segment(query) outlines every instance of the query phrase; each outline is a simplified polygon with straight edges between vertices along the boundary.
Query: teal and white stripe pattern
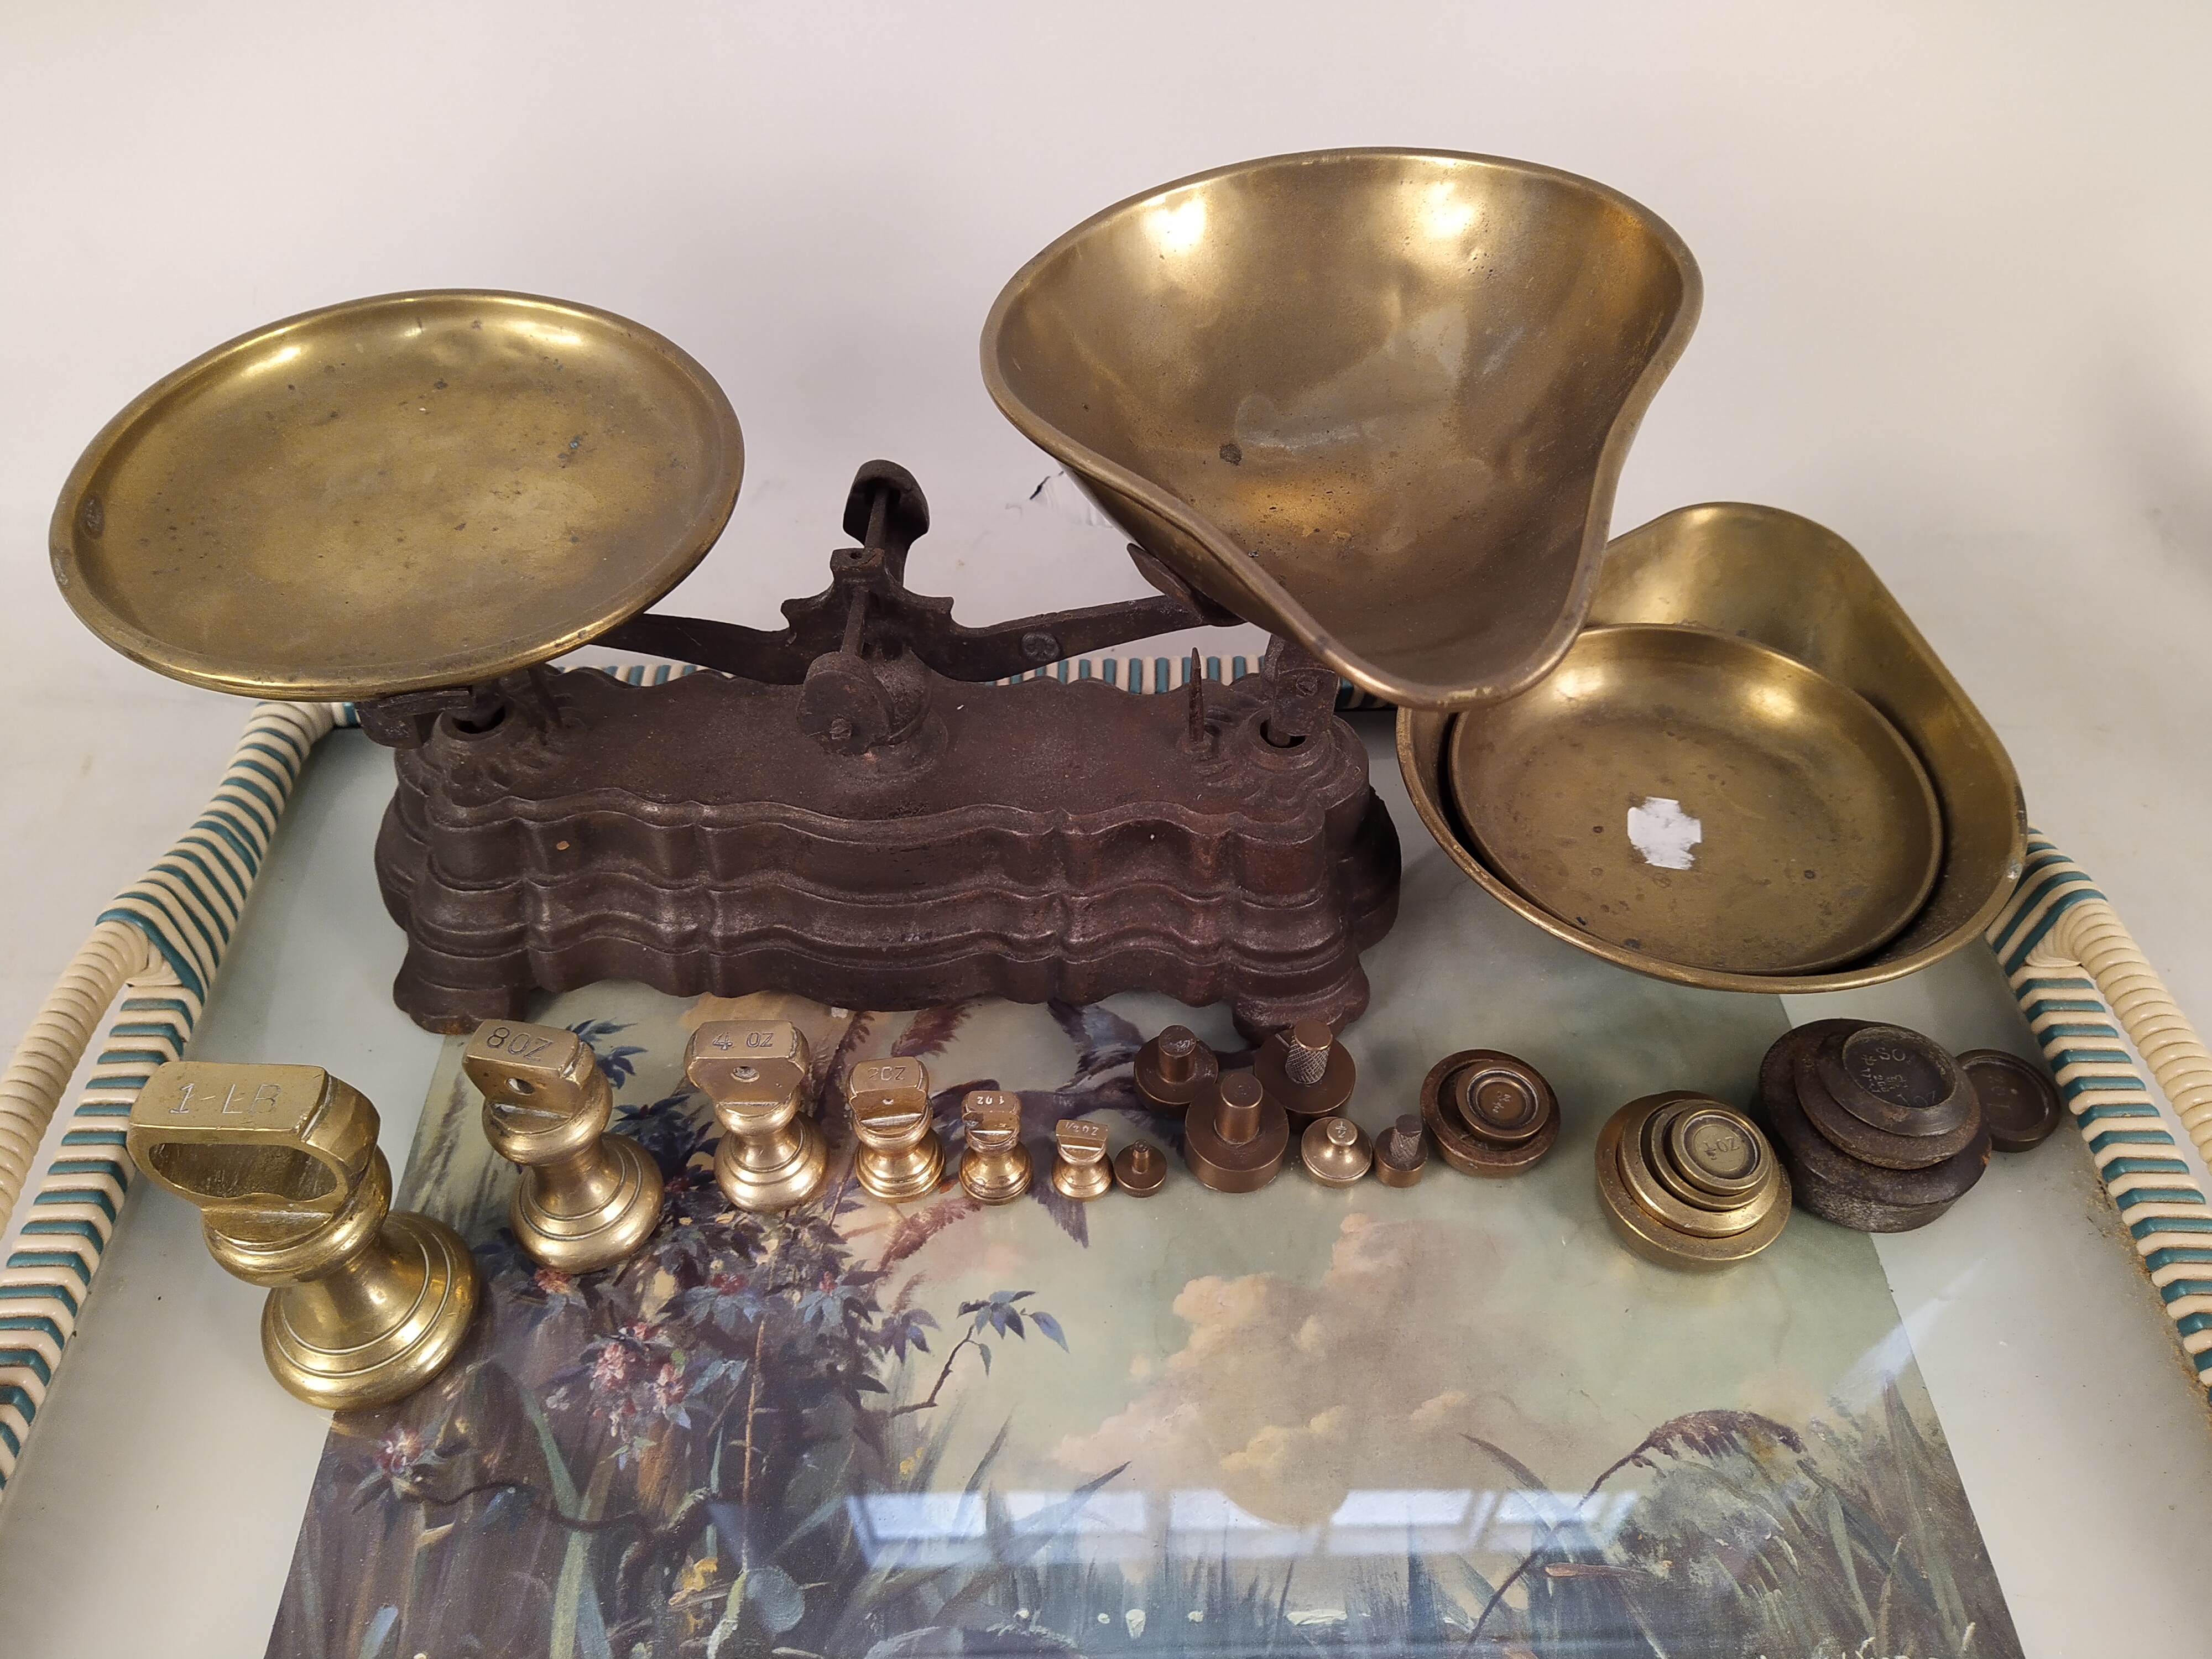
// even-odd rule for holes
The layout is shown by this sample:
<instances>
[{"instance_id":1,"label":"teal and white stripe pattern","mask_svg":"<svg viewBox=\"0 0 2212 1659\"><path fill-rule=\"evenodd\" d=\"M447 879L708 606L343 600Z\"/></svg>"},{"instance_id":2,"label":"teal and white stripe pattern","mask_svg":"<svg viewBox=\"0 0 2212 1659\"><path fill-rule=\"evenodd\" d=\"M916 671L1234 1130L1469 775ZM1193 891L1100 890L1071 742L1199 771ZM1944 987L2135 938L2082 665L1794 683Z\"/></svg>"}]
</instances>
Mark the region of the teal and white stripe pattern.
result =
<instances>
[{"instance_id":1,"label":"teal and white stripe pattern","mask_svg":"<svg viewBox=\"0 0 2212 1659\"><path fill-rule=\"evenodd\" d=\"M310 750L333 722L328 705L259 704L207 807L152 868L118 895L100 920L142 933L164 970L130 980L59 1146L26 1205L24 1222L0 1272L0 1496L3 1492L84 1308L135 1173L125 1149L125 1130L136 1097L155 1066L182 1055Z\"/></svg>"},{"instance_id":2,"label":"teal and white stripe pattern","mask_svg":"<svg viewBox=\"0 0 2212 1659\"><path fill-rule=\"evenodd\" d=\"M2109 915L2109 907L2086 872L2031 830L2025 872L2012 900L1987 934L2087 1149L2202 1381L2212 1384L2212 1212L2122 1033L2119 1021L2089 971L2068 957L2068 921Z\"/></svg>"},{"instance_id":3,"label":"teal and white stripe pattern","mask_svg":"<svg viewBox=\"0 0 2212 1659\"><path fill-rule=\"evenodd\" d=\"M1107 657L1064 659L1027 674L993 683L1009 685L1027 680L1054 679L1064 684L1094 679L1106 685L1139 693L1164 694L1188 685L1190 660L1187 655L1178 658ZM632 685L656 685L701 672L696 665L660 663L649 668L637 664L602 665L602 671ZM1217 684L1240 679L1255 671L1248 657L1205 657L1203 676ZM1336 704L1340 710L1387 708L1391 705L1340 678ZM349 713L341 718L341 724L353 724Z\"/></svg>"}]
</instances>

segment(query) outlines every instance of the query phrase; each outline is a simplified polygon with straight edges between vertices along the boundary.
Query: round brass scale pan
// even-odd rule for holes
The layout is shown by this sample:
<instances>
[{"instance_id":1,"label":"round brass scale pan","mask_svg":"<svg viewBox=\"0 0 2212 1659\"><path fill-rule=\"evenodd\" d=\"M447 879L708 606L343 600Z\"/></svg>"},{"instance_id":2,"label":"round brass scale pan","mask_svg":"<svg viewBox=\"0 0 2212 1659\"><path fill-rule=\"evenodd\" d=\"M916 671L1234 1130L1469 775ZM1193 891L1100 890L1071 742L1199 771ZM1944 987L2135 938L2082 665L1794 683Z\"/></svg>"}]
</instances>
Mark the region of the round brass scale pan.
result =
<instances>
[{"instance_id":1,"label":"round brass scale pan","mask_svg":"<svg viewBox=\"0 0 2212 1659\"><path fill-rule=\"evenodd\" d=\"M1777 651L1731 635L1677 624L1598 627L1582 633L1556 670L1528 692L1457 715L1445 741L1446 791L1459 823L1484 862L1528 901L1596 939L1680 966L1738 974L1808 974L1875 952L1912 922L1935 886L1943 845L1938 799L1911 748L1863 697Z\"/></svg>"},{"instance_id":2,"label":"round brass scale pan","mask_svg":"<svg viewBox=\"0 0 2212 1659\"><path fill-rule=\"evenodd\" d=\"M173 677L222 691L285 699L348 699L486 682L574 648L665 595L710 549L732 511L743 468L742 435L730 404L699 363L660 335L606 312L555 300L497 292L434 291L367 298L303 314L246 334L178 369L132 402L95 438L72 472L56 510L49 541L56 580L82 621L125 654Z\"/></svg>"}]
</instances>

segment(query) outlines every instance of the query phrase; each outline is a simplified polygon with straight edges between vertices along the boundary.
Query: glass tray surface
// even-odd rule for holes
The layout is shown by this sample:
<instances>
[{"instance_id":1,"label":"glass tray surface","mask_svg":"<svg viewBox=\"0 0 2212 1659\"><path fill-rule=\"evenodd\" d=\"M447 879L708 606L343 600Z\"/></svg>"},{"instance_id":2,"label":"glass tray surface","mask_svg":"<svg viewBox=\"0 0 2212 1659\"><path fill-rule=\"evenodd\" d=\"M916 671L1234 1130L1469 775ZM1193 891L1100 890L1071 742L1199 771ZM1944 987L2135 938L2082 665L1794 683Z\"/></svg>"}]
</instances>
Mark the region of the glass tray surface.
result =
<instances>
[{"instance_id":1,"label":"glass tray surface","mask_svg":"<svg viewBox=\"0 0 2212 1659\"><path fill-rule=\"evenodd\" d=\"M334 1419L268 1651L348 1658L425 1652L908 1656L978 1653L2014 1654L2021 1648L1870 1240L1800 1214L1763 1257L1711 1279L1669 1273L1621 1251L1598 1212L1590 1164L1598 1125L1627 1098L1670 1086L1747 1099L1760 1054L1787 1024L1781 1002L1632 978L1527 928L1436 860L1409 869L1401 950L1378 954L1375 1008L1348 1035L1363 1076L1352 1114L1372 1130L1406 1109L1434 1055L1475 1042L1519 1052L1548 1073L1564 1103L1560 1146L1527 1176L1480 1182L1435 1162L1418 1188L1324 1189L1292 1166L1259 1194L1222 1196L1174 1170L1158 1197L1068 1204L1048 1193L985 1212L951 1187L894 1212L854 1185L841 1110L820 1110L834 1156L825 1200L780 1218L727 1211L706 1167L715 1129L679 1068L689 1029L708 1017L793 1017L806 1030L823 1076L872 1055L922 1055L955 1158L958 1097L969 1086L1017 1089L1041 1172L1056 1117L1083 1114L1174 1148L1174 1125L1139 1111L1127 1066L1141 1038L1178 1018L1234 1049L1226 1015L1133 995L1083 1010L981 1003L914 1014L854 1013L776 997L685 1001L608 984L549 1000L532 1017L586 1030L617 1088L618 1128L649 1147L671 1178L668 1216L648 1248L622 1268L574 1279L534 1268L502 1231L512 1174L485 1146L453 1039L433 1083L400 1200L453 1221L476 1246L489 1291L479 1330L441 1382L397 1407ZM1435 963L1504 942L1530 960L1478 1015Z\"/></svg>"}]
</instances>

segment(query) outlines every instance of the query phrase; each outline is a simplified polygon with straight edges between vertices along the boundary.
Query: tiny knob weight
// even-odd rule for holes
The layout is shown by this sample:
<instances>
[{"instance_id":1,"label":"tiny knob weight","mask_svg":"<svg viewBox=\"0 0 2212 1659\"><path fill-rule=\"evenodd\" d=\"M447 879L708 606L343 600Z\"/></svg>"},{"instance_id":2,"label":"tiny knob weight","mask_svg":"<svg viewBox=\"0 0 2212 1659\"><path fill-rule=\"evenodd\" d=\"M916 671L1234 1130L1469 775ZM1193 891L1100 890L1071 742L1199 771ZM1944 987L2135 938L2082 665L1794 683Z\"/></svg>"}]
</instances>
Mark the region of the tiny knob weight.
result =
<instances>
[{"instance_id":1,"label":"tiny knob weight","mask_svg":"<svg viewBox=\"0 0 2212 1659\"><path fill-rule=\"evenodd\" d=\"M1144 1045L1134 1060L1133 1073L1139 1093L1154 1111L1181 1117L1194 1101L1210 1097L1218 1078L1218 1057L1187 1027L1171 1024Z\"/></svg>"},{"instance_id":2,"label":"tiny knob weight","mask_svg":"<svg viewBox=\"0 0 2212 1659\"><path fill-rule=\"evenodd\" d=\"M133 1106L125 1140L135 1162L156 1182L199 1207L210 1253L228 1273L270 1289L261 1317L263 1355L273 1376L289 1393L320 1409L351 1409L389 1404L437 1376L465 1338L480 1296L480 1279L467 1245L448 1227L423 1215L391 1212L391 1172L376 1144L378 1115L365 1097L319 1067L178 1062L154 1071Z\"/></svg>"},{"instance_id":3,"label":"tiny knob weight","mask_svg":"<svg viewBox=\"0 0 2212 1659\"><path fill-rule=\"evenodd\" d=\"M1376 1138L1374 1147L1374 1172L1377 1179L1387 1185L1402 1188L1415 1185L1425 1173L1428 1158L1427 1144L1421 1115L1409 1113L1399 1115L1390 1131Z\"/></svg>"},{"instance_id":4,"label":"tiny knob weight","mask_svg":"<svg viewBox=\"0 0 2212 1659\"><path fill-rule=\"evenodd\" d=\"M1162 1152L1149 1142L1137 1141L1124 1148L1112 1162L1115 1183L1125 1192L1134 1197L1150 1197L1159 1191L1166 1178L1166 1159Z\"/></svg>"},{"instance_id":5,"label":"tiny knob weight","mask_svg":"<svg viewBox=\"0 0 2212 1659\"><path fill-rule=\"evenodd\" d=\"M1086 1202L1104 1194L1113 1185L1114 1171L1106 1157L1108 1134L1104 1126L1080 1119L1060 1119L1055 1127L1056 1157L1049 1178L1054 1189L1066 1198Z\"/></svg>"},{"instance_id":6,"label":"tiny knob weight","mask_svg":"<svg viewBox=\"0 0 2212 1659\"><path fill-rule=\"evenodd\" d=\"M881 1201L893 1204L915 1200L935 1190L943 1176L944 1148L933 1124L927 1075L921 1061L912 1057L857 1062L846 1076L846 1100L859 1147L855 1158L855 1174L865 1190Z\"/></svg>"},{"instance_id":7,"label":"tiny knob weight","mask_svg":"<svg viewBox=\"0 0 2212 1659\"><path fill-rule=\"evenodd\" d=\"M808 1202L821 1192L829 1169L826 1143L813 1119L805 1113L811 1059L805 1036L792 1022L723 1020L702 1023L687 1045L684 1072L693 1085L707 1094L725 1133L717 1147L714 1168L719 1188L736 1208L753 1212L779 1212Z\"/></svg>"},{"instance_id":8,"label":"tiny knob weight","mask_svg":"<svg viewBox=\"0 0 2212 1659\"><path fill-rule=\"evenodd\" d=\"M1367 1175L1372 1162L1372 1150L1367 1136L1351 1120L1336 1115L1313 1121L1301 1138L1301 1156L1310 1175L1320 1184L1334 1188L1349 1188Z\"/></svg>"},{"instance_id":9,"label":"tiny knob weight","mask_svg":"<svg viewBox=\"0 0 2212 1659\"><path fill-rule=\"evenodd\" d=\"M1020 1142L1020 1105L1018 1095L994 1091L975 1091L964 1097L962 1114L966 1126L966 1148L958 1172L963 1188L981 1204L995 1205L1013 1201L1028 1191L1034 1170L1030 1156Z\"/></svg>"},{"instance_id":10,"label":"tiny knob weight","mask_svg":"<svg viewBox=\"0 0 2212 1659\"><path fill-rule=\"evenodd\" d=\"M1357 1067L1349 1052L1337 1043L1327 1022L1308 1018L1265 1040L1255 1060L1253 1072L1267 1094L1285 1109L1291 1128L1299 1131L1319 1118L1340 1112L1350 1100L1357 1082Z\"/></svg>"},{"instance_id":11,"label":"tiny knob weight","mask_svg":"<svg viewBox=\"0 0 2212 1659\"><path fill-rule=\"evenodd\" d=\"M564 1028L495 1020L480 1024L465 1052L462 1069L483 1097L483 1128L495 1152L522 1168L508 1210L515 1241L532 1259L565 1273L584 1273L613 1265L629 1256L652 1234L659 1219L664 1186L658 1165L633 1139L605 1134L612 1110L612 1093L587 1042Z\"/></svg>"}]
</instances>

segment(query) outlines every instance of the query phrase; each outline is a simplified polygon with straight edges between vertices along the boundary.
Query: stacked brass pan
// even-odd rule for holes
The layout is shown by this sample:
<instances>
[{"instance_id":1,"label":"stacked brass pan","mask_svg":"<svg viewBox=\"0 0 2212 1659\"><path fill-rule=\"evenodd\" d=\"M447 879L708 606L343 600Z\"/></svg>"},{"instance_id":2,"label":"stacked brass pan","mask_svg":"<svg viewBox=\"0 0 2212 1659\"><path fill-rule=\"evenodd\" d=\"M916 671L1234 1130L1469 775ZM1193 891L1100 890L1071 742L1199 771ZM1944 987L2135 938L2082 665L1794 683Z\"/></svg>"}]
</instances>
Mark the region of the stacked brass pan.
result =
<instances>
[{"instance_id":1,"label":"stacked brass pan","mask_svg":"<svg viewBox=\"0 0 2212 1659\"><path fill-rule=\"evenodd\" d=\"M1694 326L1702 287L1689 251L1656 215L1598 184L1528 163L1447 153L1353 149L1267 158L1184 179L1109 208L1052 243L1006 285L985 325L982 372L996 402L1172 574L1249 620L1297 640L1360 687L1400 706L1400 759L1417 810L1447 853L1490 892L1547 930L1626 967L1709 988L1800 992L1863 985L1911 971L1968 942L1996 913L2025 854L2016 781L1993 734L1857 553L1820 526L1768 507L1722 505L1681 509L1607 544L1613 486L1638 422Z\"/></svg>"}]
</instances>

